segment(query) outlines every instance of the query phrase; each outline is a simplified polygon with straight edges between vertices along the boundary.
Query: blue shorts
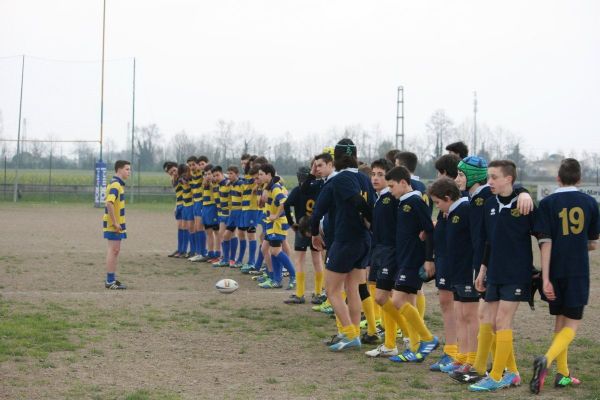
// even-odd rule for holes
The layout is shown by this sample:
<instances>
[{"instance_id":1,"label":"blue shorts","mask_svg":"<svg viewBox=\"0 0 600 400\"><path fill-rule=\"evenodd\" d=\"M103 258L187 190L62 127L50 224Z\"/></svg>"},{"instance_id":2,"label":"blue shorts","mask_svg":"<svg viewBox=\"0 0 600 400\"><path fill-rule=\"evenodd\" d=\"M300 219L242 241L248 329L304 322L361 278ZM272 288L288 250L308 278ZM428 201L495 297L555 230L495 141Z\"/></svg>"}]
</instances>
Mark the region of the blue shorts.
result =
<instances>
[{"instance_id":1,"label":"blue shorts","mask_svg":"<svg viewBox=\"0 0 600 400\"><path fill-rule=\"evenodd\" d=\"M398 268L395 284L395 290L402 291L408 293L415 293L422 288L423 281L419 275L419 268Z\"/></svg>"},{"instance_id":2,"label":"blue shorts","mask_svg":"<svg viewBox=\"0 0 600 400\"><path fill-rule=\"evenodd\" d=\"M182 215L182 219L185 221L193 221L194 219L193 206L191 205L188 206L186 205L183 206Z\"/></svg>"},{"instance_id":3,"label":"blue shorts","mask_svg":"<svg viewBox=\"0 0 600 400\"><path fill-rule=\"evenodd\" d=\"M240 227L245 228L256 227L260 224L260 220L262 217L262 212L259 210L249 210L245 211L242 211L242 214L241 223Z\"/></svg>"},{"instance_id":4,"label":"blue shorts","mask_svg":"<svg viewBox=\"0 0 600 400\"><path fill-rule=\"evenodd\" d=\"M229 217L228 215L226 216L218 216L218 222L219 224L223 223L223 224L227 225L228 219L229 221Z\"/></svg>"},{"instance_id":5,"label":"blue shorts","mask_svg":"<svg viewBox=\"0 0 600 400\"><path fill-rule=\"evenodd\" d=\"M326 265L327 270L339 273L348 273L355 269L363 269L368 266L369 258L369 246L364 241L352 242L340 242L334 241L327 254Z\"/></svg>"},{"instance_id":6,"label":"blue shorts","mask_svg":"<svg viewBox=\"0 0 600 400\"><path fill-rule=\"evenodd\" d=\"M182 212L183 210L183 205L176 205L175 214L175 219L178 220L182 220L183 218Z\"/></svg>"},{"instance_id":7,"label":"blue shorts","mask_svg":"<svg viewBox=\"0 0 600 400\"><path fill-rule=\"evenodd\" d=\"M106 230L103 234L104 238L108 240L119 241L127 238L127 234L125 233L119 233L107 231Z\"/></svg>"},{"instance_id":8,"label":"blue shorts","mask_svg":"<svg viewBox=\"0 0 600 400\"><path fill-rule=\"evenodd\" d=\"M231 210L229 217L227 221L227 227L230 228L236 228L241 226L242 212L241 210L233 210L232 212Z\"/></svg>"},{"instance_id":9,"label":"blue shorts","mask_svg":"<svg viewBox=\"0 0 600 400\"><path fill-rule=\"evenodd\" d=\"M506 301L517 302L524 302L529 301L530 297L531 283L509 284L491 284L487 282L485 297L486 302Z\"/></svg>"},{"instance_id":10,"label":"blue shorts","mask_svg":"<svg viewBox=\"0 0 600 400\"><path fill-rule=\"evenodd\" d=\"M270 242L272 241L277 242L282 242L286 240L286 235L271 233L273 234L267 234L265 237L266 240Z\"/></svg>"},{"instance_id":11,"label":"blue shorts","mask_svg":"<svg viewBox=\"0 0 600 400\"><path fill-rule=\"evenodd\" d=\"M193 214L195 218L201 218L202 216L202 211L203 207L202 202L194 202L193 205Z\"/></svg>"},{"instance_id":12,"label":"blue shorts","mask_svg":"<svg viewBox=\"0 0 600 400\"><path fill-rule=\"evenodd\" d=\"M210 205L203 206L202 211L202 217L203 223L205 226L213 226L218 225L218 223L217 210L216 205L212 204Z\"/></svg>"}]
</instances>

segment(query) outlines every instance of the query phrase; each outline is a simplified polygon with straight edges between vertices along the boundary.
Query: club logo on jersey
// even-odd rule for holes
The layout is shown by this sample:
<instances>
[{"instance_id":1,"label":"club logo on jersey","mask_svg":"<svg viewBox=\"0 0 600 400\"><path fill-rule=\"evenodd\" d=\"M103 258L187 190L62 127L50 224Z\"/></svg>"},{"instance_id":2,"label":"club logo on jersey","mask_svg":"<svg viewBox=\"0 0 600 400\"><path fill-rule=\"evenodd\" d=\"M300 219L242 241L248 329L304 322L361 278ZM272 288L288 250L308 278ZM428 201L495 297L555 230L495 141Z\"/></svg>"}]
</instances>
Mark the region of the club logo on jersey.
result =
<instances>
[{"instance_id":1,"label":"club logo on jersey","mask_svg":"<svg viewBox=\"0 0 600 400\"><path fill-rule=\"evenodd\" d=\"M520 212L518 208L516 208L511 210L511 216L515 217L519 217L521 216Z\"/></svg>"},{"instance_id":2,"label":"club logo on jersey","mask_svg":"<svg viewBox=\"0 0 600 400\"><path fill-rule=\"evenodd\" d=\"M388 275L388 268L382 268L381 273L383 275Z\"/></svg>"},{"instance_id":3,"label":"club logo on jersey","mask_svg":"<svg viewBox=\"0 0 600 400\"><path fill-rule=\"evenodd\" d=\"M495 216L496 214L496 212L495 208L492 208L490 212L490 216Z\"/></svg>"},{"instance_id":4,"label":"club logo on jersey","mask_svg":"<svg viewBox=\"0 0 600 400\"><path fill-rule=\"evenodd\" d=\"M405 212L410 212L412 208L410 205L406 204L402 207L402 210Z\"/></svg>"},{"instance_id":5,"label":"club logo on jersey","mask_svg":"<svg viewBox=\"0 0 600 400\"><path fill-rule=\"evenodd\" d=\"M465 293L472 293L472 286L468 285L466 285L465 288Z\"/></svg>"},{"instance_id":6,"label":"club logo on jersey","mask_svg":"<svg viewBox=\"0 0 600 400\"><path fill-rule=\"evenodd\" d=\"M387 197L383 199L382 202L385 205L389 204L391 201L392 200L388 197Z\"/></svg>"},{"instance_id":7,"label":"club logo on jersey","mask_svg":"<svg viewBox=\"0 0 600 400\"><path fill-rule=\"evenodd\" d=\"M452 217L451 221L453 224L457 224L460 220L460 217L457 215L456 215Z\"/></svg>"},{"instance_id":8,"label":"club logo on jersey","mask_svg":"<svg viewBox=\"0 0 600 400\"><path fill-rule=\"evenodd\" d=\"M521 296L522 292L523 291L519 288L518 287L515 291L515 296Z\"/></svg>"},{"instance_id":9,"label":"club logo on jersey","mask_svg":"<svg viewBox=\"0 0 600 400\"><path fill-rule=\"evenodd\" d=\"M484 203L484 199L482 198L476 198L474 202L476 206L482 206Z\"/></svg>"}]
</instances>

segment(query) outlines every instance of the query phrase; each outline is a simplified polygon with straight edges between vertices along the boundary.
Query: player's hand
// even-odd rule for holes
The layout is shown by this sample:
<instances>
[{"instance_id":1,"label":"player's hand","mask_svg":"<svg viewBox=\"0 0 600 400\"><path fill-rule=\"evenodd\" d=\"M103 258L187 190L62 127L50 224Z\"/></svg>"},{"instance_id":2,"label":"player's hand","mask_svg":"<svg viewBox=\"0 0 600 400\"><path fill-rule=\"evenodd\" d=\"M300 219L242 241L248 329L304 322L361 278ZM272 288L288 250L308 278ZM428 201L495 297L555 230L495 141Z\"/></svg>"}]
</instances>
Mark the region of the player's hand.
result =
<instances>
[{"instance_id":1,"label":"player's hand","mask_svg":"<svg viewBox=\"0 0 600 400\"><path fill-rule=\"evenodd\" d=\"M275 215L270 215L269 214L268 219L273 222L280 217L277 216Z\"/></svg>"},{"instance_id":2,"label":"player's hand","mask_svg":"<svg viewBox=\"0 0 600 400\"><path fill-rule=\"evenodd\" d=\"M313 160L312 165L311 163L311 167L310 174L316 177L317 174L316 161Z\"/></svg>"},{"instance_id":3,"label":"player's hand","mask_svg":"<svg viewBox=\"0 0 600 400\"><path fill-rule=\"evenodd\" d=\"M325 248L324 243L321 237L319 236L312 236L312 238L311 240L313 248L314 248L319 251L321 251Z\"/></svg>"},{"instance_id":4,"label":"player's hand","mask_svg":"<svg viewBox=\"0 0 600 400\"><path fill-rule=\"evenodd\" d=\"M425 231L421 231L419 234L419 238L421 241L425 241L426 239L426 235Z\"/></svg>"},{"instance_id":5,"label":"player's hand","mask_svg":"<svg viewBox=\"0 0 600 400\"><path fill-rule=\"evenodd\" d=\"M532 198L529 193L523 192L518 195L517 202L517 207L521 215L527 215L531 212L533 211L534 205Z\"/></svg>"},{"instance_id":6,"label":"player's hand","mask_svg":"<svg viewBox=\"0 0 600 400\"><path fill-rule=\"evenodd\" d=\"M113 226L115 230L116 233L122 233L122 230L120 224L113 224Z\"/></svg>"},{"instance_id":7,"label":"player's hand","mask_svg":"<svg viewBox=\"0 0 600 400\"><path fill-rule=\"evenodd\" d=\"M552 283L548 280L543 282L543 290L544 294L548 300L552 301L556 300L556 297Z\"/></svg>"},{"instance_id":8,"label":"player's hand","mask_svg":"<svg viewBox=\"0 0 600 400\"><path fill-rule=\"evenodd\" d=\"M435 265L433 261L426 261L424 264L424 268L429 278L433 277L435 274Z\"/></svg>"},{"instance_id":9,"label":"player's hand","mask_svg":"<svg viewBox=\"0 0 600 400\"><path fill-rule=\"evenodd\" d=\"M485 274L481 269L475 281L475 287L478 292L485 292L486 290L484 282L485 278Z\"/></svg>"},{"instance_id":10,"label":"player's hand","mask_svg":"<svg viewBox=\"0 0 600 400\"><path fill-rule=\"evenodd\" d=\"M298 232L299 225L295 223L294 222L291 227L294 232Z\"/></svg>"}]
</instances>

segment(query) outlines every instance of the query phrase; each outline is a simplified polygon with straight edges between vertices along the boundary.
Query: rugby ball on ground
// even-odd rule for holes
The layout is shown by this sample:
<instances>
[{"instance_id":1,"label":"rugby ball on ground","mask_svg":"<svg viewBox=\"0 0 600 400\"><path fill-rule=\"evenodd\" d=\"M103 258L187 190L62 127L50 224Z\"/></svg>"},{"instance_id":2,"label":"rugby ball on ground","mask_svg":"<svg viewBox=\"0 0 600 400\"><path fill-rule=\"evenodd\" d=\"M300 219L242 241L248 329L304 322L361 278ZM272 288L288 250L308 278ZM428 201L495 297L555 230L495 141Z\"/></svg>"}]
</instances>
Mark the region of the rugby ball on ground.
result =
<instances>
[{"instance_id":1,"label":"rugby ball on ground","mask_svg":"<svg viewBox=\"0 0 600 400\"><path fill-rule=\"evenodd\" d=\"M222 279L217 282L215 286L216 288L219 292L228 294L233 292L237 290L239 287L238 283L235 280L227 278L226 279Z\"/></svg>"}]
</instances>

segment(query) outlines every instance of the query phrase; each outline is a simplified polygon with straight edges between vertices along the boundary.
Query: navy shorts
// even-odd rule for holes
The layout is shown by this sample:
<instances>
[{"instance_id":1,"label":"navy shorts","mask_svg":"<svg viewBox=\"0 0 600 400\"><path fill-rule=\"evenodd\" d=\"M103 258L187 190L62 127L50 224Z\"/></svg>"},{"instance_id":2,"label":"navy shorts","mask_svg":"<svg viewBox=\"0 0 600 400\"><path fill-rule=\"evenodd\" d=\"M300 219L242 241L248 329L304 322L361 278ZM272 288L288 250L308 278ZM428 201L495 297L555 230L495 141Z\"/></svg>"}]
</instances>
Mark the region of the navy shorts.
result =
<instances>
[{"instance_id":1,"label":"navy shorts","mask_svg":"<svg viewBox=\"0 0 600 400\"><path fill-rule=\"evenodd\" d=\"M460 302L479 302L480 295L473 284L457 284L452 287L454 294L454 300Z\"/></svg>"},{"instance_id":2,"label":"navy shorts","mask_svg":"<svg viewBox=\"0 0 600 400\"><path fill-rule=\"evenodd\" d=\"M402 291L407 293L414 294L422 288L423 281L419 275L419 268L402 268L398 270L396 277L395 286L394 288L399 291Z\"/></svg>"},{"instance_id":3,"label":"navy shorts","mask_svg":"<svg viewBox=\"0 0 600 400\"><path fill-rule=\"evenodd\" d=\"M554 290L557 299L549 302L543 294L541 298L548 302L550 307L550 313L553 315L564 315L572 319L581 319L581 317L577 318L573 318L567 314L578 316L579 312L576 310L581 309L581 315L584 306L588 304L590 283L588 277L572 277L568 278L556 279L551 280Z\"/></svg>"},{"instance_id":4,"label":"navy shorts","mask_svg":"<svg viewBox=\"0 0 600 400\"><path fill-rule=\"evenodd\" d=\"M366 242L362 241L354 242L340 242L334 241L327 254L326 267L329 271L340 273L348 273L355 269L363 269L367 267L369 259L369 247Z\"/></svg>"},{"instance_id":5,"label":"navy shorts","mask_svg":"<svg viewBox=\"0 0 600 400\"><path fill-rule=\"evenodd\" d=\"M106 231L104 232L103 233L103 237L108 240L115 241L120 241L127 238L127 234L125 233L121 233Z\"/></svg>"},{"instance_id":6,"label":"navy shorts","mask_svg":"<svg viewBox=\"0 0 600 400\"><path fill-rule=\"evenodd\" d=\"M176 205L175 214L175 219L178 220L182 220L183 218L182 211L183 213L183 205Z\"/></svg>"},{"instance_id":7,"label":"navy shorts","mask_svg":"<svg viewBox=\"0 0 600 400\"><path fill-rule=\"evenodd\" d=\"M310 237L307 237L303 235L299 232L295 232L294 246L294 250L297 251L306 251L309 247L311 251L317 251L312 245L312 241Z\"/></svg>"},{"instance_id":8,"label":"navy shorts","mask_svg":"<svg viewBox=\"0 0 600 400\"><path fill-rule=\"evenodd\" d=\"M395 246L376 245L371 254L371 269L369 272L369 281L373 281L376 282L376 287L382 290L390 291L393 289L396 276L397 268Z\"/></svg>"},{"instance_id":9,"label":"navy shorts","mask_svg":"<svg viewBox=\"0 0 600 400\"><path fill-rule=\"evenodd\" d=\"M185 205L183 206L182 215L182 219L185 221L193 221L194 219L193 206L191 205Z\"/></svg>"},{"instance_id":10,"label":"navy shorts","mask_svg":"<svg viewBox=\"0 0 600 400\"><path fill-rule=\"evenodd\" d=\"M509 284L503 284L495 285L488 282L486 287L485 298L485 302L494 302L502 300L504 301L519 302L525 302L529 301L531 283Z\"/></svg>"},{"instance_id":11,"label":"navy shorts","mask_svg":"<svg viewBox=\"0 0 600 400\"><path fill-rule=\"evenodd\" d=\"M211 205L207 205L202 208L202 219L205 226L205 227L209 227L218 225L217 209L215 205Z\"/></svg>"},{"instance_id":12,"label":"navy shorts","mask_svg":"<svg viewBox=\"0 0 600 400\"><path fill-rule=\"evenodd\" d=\"M195 218L201 218L202 216L202 203L201 201L199 202L194 202L193 205L193 214Z\"/></svg>"},{"instance_id":13,"label":"navy shorts","mask_svg":"<svg viewBox=\"0 0 600 400\"><path fill-rule=\"evenodd\" d=\"M446 264L443 259L436 258L435 263L435 284L438 289L451 291L453 290L452 286L453 286L450 278L451 272L446 266Z\"/></svg>"}]
</instances>

